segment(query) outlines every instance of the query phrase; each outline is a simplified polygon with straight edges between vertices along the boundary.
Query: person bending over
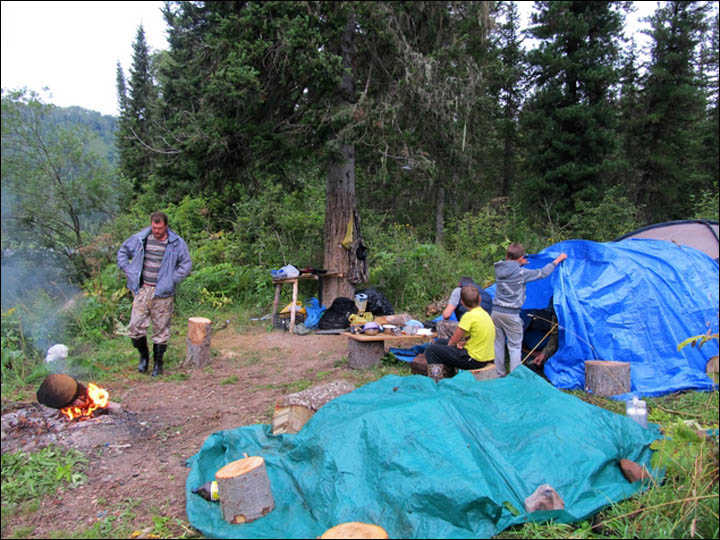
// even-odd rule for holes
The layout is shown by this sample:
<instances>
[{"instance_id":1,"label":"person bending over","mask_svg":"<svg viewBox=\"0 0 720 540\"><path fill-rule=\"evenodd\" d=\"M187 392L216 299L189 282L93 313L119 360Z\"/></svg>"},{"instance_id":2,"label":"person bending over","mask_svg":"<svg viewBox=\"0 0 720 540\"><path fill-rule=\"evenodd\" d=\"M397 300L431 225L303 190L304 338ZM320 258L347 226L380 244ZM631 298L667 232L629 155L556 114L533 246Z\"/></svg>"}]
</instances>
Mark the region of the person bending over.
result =
<instances>
[{"instance_id":1,"label":"person bending over","mask_svg":"<svg viewBox=\"0 0 720 540\"><path fill-rule=\"evenodd\" d=\"M439 340L427 347L425 354L428 364L443 364L462 369L479 369L494 359L495 328L491 318L485 310L480 307L480 293L474 285L467 285L461 288L461 302L468 310L462 317L455 332L449 340Z\"/></svg>"}]
</instances>

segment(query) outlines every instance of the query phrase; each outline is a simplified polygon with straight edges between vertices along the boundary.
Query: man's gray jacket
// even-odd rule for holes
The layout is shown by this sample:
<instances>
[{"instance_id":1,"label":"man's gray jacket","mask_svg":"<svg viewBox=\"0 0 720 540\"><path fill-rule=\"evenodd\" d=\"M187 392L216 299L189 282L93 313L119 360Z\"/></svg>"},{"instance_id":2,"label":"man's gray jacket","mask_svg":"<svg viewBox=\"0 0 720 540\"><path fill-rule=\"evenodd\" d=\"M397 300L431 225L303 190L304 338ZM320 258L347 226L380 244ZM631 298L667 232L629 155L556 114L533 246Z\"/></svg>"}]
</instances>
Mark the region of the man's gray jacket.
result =
<instances>
[{"instance_id":1,"label":"man's gray jacket","mask_svg":"<svg viewBox=\"0 0 720 540\"><path fill-rule=\"evenodd\" d=\"M525 269L515 260L504 260L495 263L496 286L495 297L493 301L493 311L503 312L518 312L525 301L525 283L544 278L553 272L555 265L551 262L540 269Z\"/></svg>"},{"instance_id":2,"label":"man's gray jacket","mask_svg":"<svg viewBox=\"0 0 720 540\"><path fill-rule=\"evenodd\" d=\"M168 227L168 242L160 268L154 296L159 297L167 297L174 296L176 286L190 274L192 266L191 259L188 248L184 240ZM139 291L144 259L145 241L151 233L151 227L147 227L126 240L119 249L117 255L117 263L120 269L124 271L127 277L127 286L135 295Z\"/></svg>"}]
</instances>

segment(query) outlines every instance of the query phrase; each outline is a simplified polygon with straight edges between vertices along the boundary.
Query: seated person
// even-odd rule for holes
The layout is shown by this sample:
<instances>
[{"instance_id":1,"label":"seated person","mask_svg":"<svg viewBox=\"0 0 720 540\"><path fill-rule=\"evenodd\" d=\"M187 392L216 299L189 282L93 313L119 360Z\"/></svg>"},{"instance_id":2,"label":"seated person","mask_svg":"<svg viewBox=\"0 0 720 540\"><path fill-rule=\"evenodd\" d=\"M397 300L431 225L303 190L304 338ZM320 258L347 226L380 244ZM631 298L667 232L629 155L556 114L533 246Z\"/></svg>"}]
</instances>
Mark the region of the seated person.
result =
<instances>
[{"instance_id":1,"label":"seated person","mask_svg":"<svg viewBox=\"0 0 720 540\"><path fill-rule=\"evenodd\" d=\"M480 305L480 293L477 287L473 285L465 285L461 290L461 302L467 310L462 317L455 332L449 340L439 339L428 347L424 353L428 364L443 364L462 369L477 369L494 360L494 350L495 328L490 316Z\"/></svg>"},{"instance_id":2,"label":"seated person","mask_svg":"<svg viewBox=\"0 0 720 540\"><path fill-rule=\"evenodd\" d=\"M530 357L526 363L527 367L542 375L544 364L557 350L558 346L558 321L551 302L549 308L538 310L532 310L528 314L529 322L525 330L526 338L533 334L537 334L540 339L531 347L528 343Z\"/></svg>"},{"instance_id":3,"label":"seated person","mask_svg":"<svg viewBox=\"0 0 720 540\"><path fill-rule=\"evenodd\" d=\"M492 297L478 285L474 281L471 277L462 277L459 281L458 285L451 293L446 307L442 313L443 320L447 320L451 318L454 313L458 322L464 314L468 311L461 303L461 291L462 287L469 285L476 287L480 295L480 305L486 312L490 313L492 308Z\"/></svg>"}]
</instances>

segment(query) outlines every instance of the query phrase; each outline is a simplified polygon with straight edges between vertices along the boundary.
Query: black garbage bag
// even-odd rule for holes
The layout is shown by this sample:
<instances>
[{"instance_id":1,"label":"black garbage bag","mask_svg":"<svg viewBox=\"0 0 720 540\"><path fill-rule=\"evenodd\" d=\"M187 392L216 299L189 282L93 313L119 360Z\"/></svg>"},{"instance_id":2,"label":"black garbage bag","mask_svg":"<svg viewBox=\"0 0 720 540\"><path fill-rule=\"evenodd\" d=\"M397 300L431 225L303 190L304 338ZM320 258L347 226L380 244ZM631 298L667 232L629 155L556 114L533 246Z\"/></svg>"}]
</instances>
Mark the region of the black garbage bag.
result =
<instances>
[{"instance_id":1,"label":"black garbage bag","mask_svg":"<svg viewBox=\"0 0 720 540\"><path fill-rule=\"evenodd\" d=\"M322 330L339 329L343 329L349 327L349 315L357 313L357 308L354 301L345 297L337 297L325 311L318 322L318 328Z\"/></svg>"},{"instance_id":2,"label":"black garbage bag","mask_svg":"<svg viewBox=\"0 0 720 540\"><path fill-rule=\"evenodd\" d=\"M393 307L383 294L373 288L369 288L356 291L356 294L364 293L368 296L366 310L377 316L390 315L395 313Z\"/></svg>"}]
</instances>

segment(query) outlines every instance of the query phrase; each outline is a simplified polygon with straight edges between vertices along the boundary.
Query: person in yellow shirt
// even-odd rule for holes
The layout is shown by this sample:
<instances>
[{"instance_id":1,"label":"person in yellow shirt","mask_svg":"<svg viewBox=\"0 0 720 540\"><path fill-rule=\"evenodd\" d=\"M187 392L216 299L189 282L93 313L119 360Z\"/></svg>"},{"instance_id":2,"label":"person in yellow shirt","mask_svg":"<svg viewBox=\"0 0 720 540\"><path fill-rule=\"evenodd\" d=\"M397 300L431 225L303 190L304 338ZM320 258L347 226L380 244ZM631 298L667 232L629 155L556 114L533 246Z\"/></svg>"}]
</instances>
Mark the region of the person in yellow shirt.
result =
<instances>
[{"instance_id":1,"label":"person in yellow shirt","mask_svg":"<svg viewBox=\"0 0 720 540\"><path fill-rule=\"evenodd\" d=\"M475 286L469 285L461 288L461 302L468 310L462 317L455 332L449 340L438 340L426 348L425 355L428 364L444 364L462 369L478 369L489 363L494 361L495 352L494 348L495 334L495 327L490 316L480 305L480 295L478 290Z\"/></svg>"}]
</instances>

